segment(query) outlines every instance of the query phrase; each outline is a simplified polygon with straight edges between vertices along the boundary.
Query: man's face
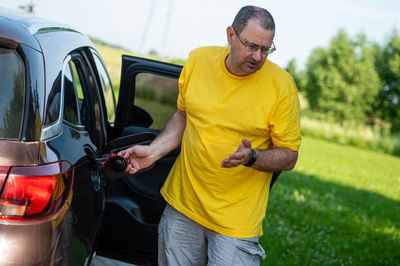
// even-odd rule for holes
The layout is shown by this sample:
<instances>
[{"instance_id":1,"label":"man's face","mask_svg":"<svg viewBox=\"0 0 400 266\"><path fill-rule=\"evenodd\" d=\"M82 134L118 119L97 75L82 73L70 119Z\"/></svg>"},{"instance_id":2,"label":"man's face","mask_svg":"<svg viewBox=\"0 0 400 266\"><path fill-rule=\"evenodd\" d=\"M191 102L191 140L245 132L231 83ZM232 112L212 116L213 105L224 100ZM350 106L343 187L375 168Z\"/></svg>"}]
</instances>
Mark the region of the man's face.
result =
<instances>
[{"instance_id":1,"label":"man's face","mask_svg":"<svg viewBox=\"0 0 400 266\"><path fill-rule=\"evenodd\" d=\"M260 47L272 46L274 35L274 31L264 29L254 20L249 20L247 25L238 37L232 26L227 28L228 41L231 46L231 50L226 63L228 70L234 74L239 76L252 74L261 68L267 58L267 54L261 52L261 49L258 49L254 52L249 52L245 45L253 47Z\"/></svg>"}]
</instances>

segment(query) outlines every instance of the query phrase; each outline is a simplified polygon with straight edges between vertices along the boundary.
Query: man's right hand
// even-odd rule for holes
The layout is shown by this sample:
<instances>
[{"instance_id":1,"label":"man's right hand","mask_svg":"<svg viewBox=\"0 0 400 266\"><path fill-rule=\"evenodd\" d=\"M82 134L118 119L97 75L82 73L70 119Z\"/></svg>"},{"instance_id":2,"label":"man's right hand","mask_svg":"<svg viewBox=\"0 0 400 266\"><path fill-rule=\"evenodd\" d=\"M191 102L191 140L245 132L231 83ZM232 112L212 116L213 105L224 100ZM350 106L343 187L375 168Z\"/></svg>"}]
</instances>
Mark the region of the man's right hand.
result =
<instances>
[{"instance_id":1,"label":"man's right hand","mask_svg":"<svg viewBox=\"0 0 400 266\"><path fill-rule=\"evenodd\" d=\"M152 141L150 145L136 145L121 151L117 155L121 156L127 161L127 167L125 171L133 174L143 169L150 167L158 160L180 145L182 141L182 137L186 126L186 111L177 110L167 123L161 133Z\"/></svg>"},{"instance_id":2,"label":"man's right hand","mask_svg":"<svg viewBox=\"0 0 400 266\"><path fill-rule=\"evenodd\" d=\"M152 153L152 149L147 145L136 145L127 149L120 151L117 155L121 156L126 160L127 164L125 171L131 173L129 174L134 174L139 171L146 168L150 167L151 165L155 163L156 159L153 155Z\"/></svg>"}]
</instances>

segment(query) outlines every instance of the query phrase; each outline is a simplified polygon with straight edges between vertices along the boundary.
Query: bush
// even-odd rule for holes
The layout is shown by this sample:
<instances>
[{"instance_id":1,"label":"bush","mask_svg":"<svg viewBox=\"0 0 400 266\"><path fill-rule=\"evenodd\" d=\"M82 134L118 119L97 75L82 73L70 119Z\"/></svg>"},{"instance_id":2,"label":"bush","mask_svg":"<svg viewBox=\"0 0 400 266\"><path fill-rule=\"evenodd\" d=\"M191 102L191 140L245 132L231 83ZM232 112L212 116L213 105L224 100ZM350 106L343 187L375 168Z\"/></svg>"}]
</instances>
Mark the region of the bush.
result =
<instances>
[{"instance_id":1,"label":"bush","mask_svg":"<svg viewBox=\"0 0 400 266\"><path fill-rule=\"evenodd\" d=\"M346 123L342 125L335 123L308 118L303 116L301 119L301 131L303 135L327 140L342 144L349 145L360 148L373 150L400 156L400 135L391 135L389 129L376 128L360 125L353 123Z\"/></svg>"}]
</instances>

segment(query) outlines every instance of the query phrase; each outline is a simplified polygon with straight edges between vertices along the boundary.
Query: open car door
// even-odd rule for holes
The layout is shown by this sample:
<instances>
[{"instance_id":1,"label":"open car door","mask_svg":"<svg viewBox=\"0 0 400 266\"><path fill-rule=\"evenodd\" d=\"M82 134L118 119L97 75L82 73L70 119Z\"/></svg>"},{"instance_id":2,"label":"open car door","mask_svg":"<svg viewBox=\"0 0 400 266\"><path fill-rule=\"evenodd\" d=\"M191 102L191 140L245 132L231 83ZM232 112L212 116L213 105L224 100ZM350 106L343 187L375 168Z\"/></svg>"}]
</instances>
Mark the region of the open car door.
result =
<instances>
[{"instance_id":1,"label":"open car door","mask_svg":"<svg viewBox=\"0 0 400 266\"><path fill-rule=\"evenodd\" d=\"M106 196L102 224L97 247L97 253L103 256L141 265L157 263L157 228L165 203L159 191L180 151L179 147L155 163L153 167L133 175L121 174L111 171L103 171L107 180L106 189ZM106 146L105 153L116 153L135 144L147 145L159 134L166 121L176 110L176 99L178 92L178 80L182 67L177 65L129 56L123 56L120 90L115 122L111 140Z\"/></svg>"}]
</instances>

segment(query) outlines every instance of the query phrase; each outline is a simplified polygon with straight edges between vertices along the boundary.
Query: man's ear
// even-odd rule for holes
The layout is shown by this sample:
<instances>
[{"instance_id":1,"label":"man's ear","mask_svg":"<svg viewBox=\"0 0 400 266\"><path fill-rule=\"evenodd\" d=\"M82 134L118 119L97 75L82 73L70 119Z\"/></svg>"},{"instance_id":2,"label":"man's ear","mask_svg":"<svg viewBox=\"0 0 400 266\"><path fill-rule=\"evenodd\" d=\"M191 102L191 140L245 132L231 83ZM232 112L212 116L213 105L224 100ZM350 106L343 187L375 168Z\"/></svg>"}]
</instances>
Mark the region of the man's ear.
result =
<instances>
[{"instance_id":1,"label":"man's ear","mask_svg":"<svg viewBox=\"0 0 400 266\"><path fill-rule=\"evenodd\" d=\"M232 39L235 33L234 28L233 30L232 26L228 26L227 29L227 40L230 46L232 43Z\"/></svg>"}]
</instances>

